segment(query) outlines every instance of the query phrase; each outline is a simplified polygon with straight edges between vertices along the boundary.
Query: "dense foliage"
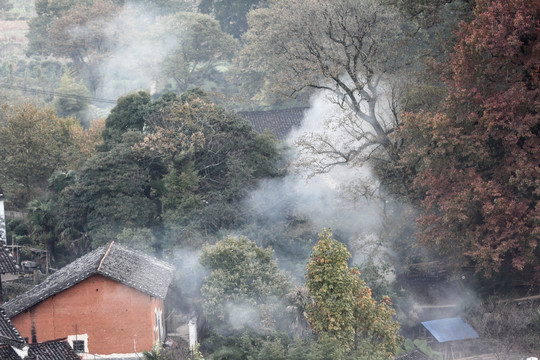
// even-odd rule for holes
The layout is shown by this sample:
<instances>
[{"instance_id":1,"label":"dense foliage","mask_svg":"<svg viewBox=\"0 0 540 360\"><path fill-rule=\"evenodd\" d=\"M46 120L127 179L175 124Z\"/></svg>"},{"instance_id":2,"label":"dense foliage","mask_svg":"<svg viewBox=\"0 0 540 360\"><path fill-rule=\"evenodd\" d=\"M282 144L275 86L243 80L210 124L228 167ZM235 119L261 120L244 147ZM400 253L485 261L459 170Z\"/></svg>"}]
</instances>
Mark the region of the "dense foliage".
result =
<instances>
[{"instance_id":1,"label":"dense foliage","mask_svg":"<svg viewBox=\"0 0 540 360\"><path fill-rule=\"evenodd\" d=\"M154 103L146 120L149 131L142 142L134 148L140 154L158 159L167 166L168 172L163 179L165 191L163 198L167 218L173 228L195 233L214 234L220 229L239 226L244 220L244 215L239 210L238 203L255 185L257 179L271 176L275 173L274 165L277 158L277 146L272 136L255 133L248 122L218 106L211 102L208 97L199 91L193 91L178 97L173 94L165 95Z\"/></svg>"},{"instance_id":2,"label":"dense foliage","mask_svg":"<svg viewBox=\"0 0 540 360\"><path fill-rule=\"evenodd\" d=\"M72 118L59 118L52 109L43 109L30 102L24 102L19 104L3 105L0 109L0 159L0 178L5 189L12 195L11 199L15 206L24 207L39 191L45 187L48 179L55 169L78 168L85 157L85 144L92 141L92 134L84 133L80 125Z\"/></svg>"},{"instance_id":3,"label":"dense foliage","mask_svg":"<svg viewBox=\"0 0 540 360\"><path fill-rule=\"evenodd\" d=\"M371 290L359 276L359 270L349 268L348 261L351 255L343 244L333 239L330 230L324 230L319 236L319 240L314 249L307 267L307 286L314 301L307 306L307 319L315 333L324 334L336 340L347 350L353 350L365 356L389 358L394 355L400 342L400 338L397 333L400 325L392 318L395 314L389 298L385 296L378 303L372 296Z\"/></svg>"},{"instance_id":4,"label":"dense foliage","mask_svg":"<svg viewBox=\"0 0 540 360\"><path fill-rule=\"evenodd\" d=\"M417 172L415 186L422 195L422 240L454 256L464 256L472 260L477 268L489 274L511 267L518 271L533 266L538 266L539 210L538 176L540 172L540 147L538 107L539 101L539 60L538 33L540 26L537 6L530 6L518 1L477 1L475 21L461 25L446 82L451 93L438 113L421 113L409 116L402 132L411 145L408 151L408 164L416 164Z\"/></svg>"},{"instance_id":5,"label":"dense foliage","mask_svg":"<svg viewBox=\"0 0 540 360\"><path fill-rule=\"evenodd\" d=\"M282 299L288 291L288 279L278 268L276 261L272 259L273 250L259 248L255 243L244 237L228 237L213 245L204 247L200 260L201 264L211 271L205 279L201 292L204 299L204 306L211 320L215 322L226 322L231 328L240 329L246 327L256 329L271 329L274 325L275 317L283 314L278 299Z\"/></svg>"},{"instance_id":6,"label":"dense foliage","mask_svg":"<svg viewBox=\"0 0 540 360\"><path fill-rule=\"evenodd\" d=\"M35 13L16 1L0 1L1 19L19 19L18 33L4 32L0 44L0 184L6 195L6 210L25 211L20 219L7 219L7 239L23 246L46 249L53 266L60 266L111 239L181 264L177 290L183 311L201 311L206 320L201 351L215 359L300 360L331 359L389 359L400 347L399 325L418 324L416 303L435 301L436 288L456 283L460 291L478 281L482 300L504 281L506 293L536 293L540 279L540 138L539 134L540 74L540 2L516 0L197 0L35 0ZM537 308L502 310L488 303L464 313L489 344L501 343L508 358L512 348L535 349L534 339L538 332ZM258 133L234 111L305 106L309 97L312 105L294 143L278 143L270 132ZM296 183L306 175L321 179L349 200L324 198L320 187ZM297 188L316 189L305 204L295 204ZM155 349L144 356L162 359L186 355ZM203 282L201 274L188 278L202 264L209 271ZM408 341L404 349L427 348L425 343ZM336 228L336 238L326 229L316 238L315 232L329 225ZM311 215L309 206L319 208L324 217ZM351 220L346 218L359 207L363 212ZM2 32L11 21L0 22Z\"/></svg>"}]
</instances>

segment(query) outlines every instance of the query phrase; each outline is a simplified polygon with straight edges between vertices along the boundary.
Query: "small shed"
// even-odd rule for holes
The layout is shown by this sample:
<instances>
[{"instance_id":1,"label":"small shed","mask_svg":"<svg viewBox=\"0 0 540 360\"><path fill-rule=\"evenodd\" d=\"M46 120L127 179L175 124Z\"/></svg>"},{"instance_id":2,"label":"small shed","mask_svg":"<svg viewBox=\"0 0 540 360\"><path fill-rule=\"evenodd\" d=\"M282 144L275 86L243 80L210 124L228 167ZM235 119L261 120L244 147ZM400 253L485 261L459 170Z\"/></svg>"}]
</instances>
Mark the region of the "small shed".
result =
<instances>
[{"instance_id":1,"label":"small shed","mask_svg":"<svg viewBox=\"0 0 540 360\"><path fill-rule=\"evenodd\" d=\"M466 323L459 317L454 317L452 318L447 318L422 322L422 324L436 340L436 343L430 346L443 354L443 359L446 360L456 359L465 355L467 351L467 348L464 342L473 340L479 338L478 334L470 325Z\"/></svg>"}]
</instances>

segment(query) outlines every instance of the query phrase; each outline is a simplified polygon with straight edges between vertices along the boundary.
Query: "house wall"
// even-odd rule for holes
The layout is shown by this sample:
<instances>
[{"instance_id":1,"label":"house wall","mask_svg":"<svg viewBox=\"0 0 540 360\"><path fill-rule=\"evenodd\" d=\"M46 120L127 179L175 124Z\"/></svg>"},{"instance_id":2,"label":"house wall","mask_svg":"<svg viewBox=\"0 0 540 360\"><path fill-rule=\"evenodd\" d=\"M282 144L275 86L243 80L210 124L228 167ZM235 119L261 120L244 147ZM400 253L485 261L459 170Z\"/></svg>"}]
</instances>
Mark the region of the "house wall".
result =
<instances>
[{"instance_id":1,"label":"house wall","mask_svg":"<svg viewBox=\"0 0 540 360\"><path fill-rule=\"evenodd\" d=\"M15 316L11 320L23 337L27 337L29 342L39 342L68 337L72 339L77 339L77 334L81 335L79 340L87 339L86 347L90 354L106 355L111 354L122 354L149 351L159 339L159 335L164 336L164 329L159 325L163 323L163 300L156 298L100 275L93 275L85 280L45 300L31 308Z\"/></svg>"},{"instance_id":2,"label":"house wall","mask_svg":"<svg viewBox=\"0 0 540 360\"><path fill-rule=\"evenodd\" d=\"M0 241L6 244L7 242L6 227L6 223L4 207L4 201L2 195L2 191L0 188Z\"/></svg>"}]
</instances>

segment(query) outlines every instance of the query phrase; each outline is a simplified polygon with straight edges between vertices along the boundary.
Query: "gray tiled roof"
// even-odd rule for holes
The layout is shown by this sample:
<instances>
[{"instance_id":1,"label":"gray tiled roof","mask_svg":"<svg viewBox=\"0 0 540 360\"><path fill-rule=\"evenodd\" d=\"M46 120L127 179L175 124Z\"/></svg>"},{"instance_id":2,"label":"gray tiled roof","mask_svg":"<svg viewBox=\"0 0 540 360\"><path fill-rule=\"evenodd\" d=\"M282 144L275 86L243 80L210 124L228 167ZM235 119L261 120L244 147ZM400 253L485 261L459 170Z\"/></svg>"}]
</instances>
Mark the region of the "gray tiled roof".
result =
<instances>
[{"instance_id":1,"label":"gray tiled roof","mask_svg":"<svg viewBox=\"0 0 540 360\"><path fill-rule=\"evenodd\" d=\"M7 345L0 345L0 359L5 360L21 360L21 358L11 346Z\"/></svg>"},{"instance_id":2,"label":"gray tiled roof","mask_svg":"<svg viewBox=\"0 0 540 360\"><path fill-rule=\"evenodd\" d=\"M28 356L24 359L29 360L81 360L76 353L69 344L65 338L60 340L54 340L36 344L29 345Z\"/></svg>"},{"instance_id":3,"label":"gray tiled roof","mask_svg":"<svg viewBox=\"0 0 540 360\"><path fill-rule=\"evenodd\" d=\"M95 274L99 274L129 286L152 296L164 299L173 276L174 268L169 264L145 254L112 242L107 245L99 248L83 256L49 276L44 282L36 286L27 292L11 300L4 305L6 313L10 318L46 299L70 287Z\"/></svg>"},{"instance_id":4,"label":"gray tiled roof","mask_svg":"<svg viewBox=\"0 0 540 360\"><path fill-rule=\"evenodd\" d=\"M0 309L0 345L9 345L14 346L20 348L24 345L24 341L22 337L5 313L3 309Z\"/></svg>"},{"instance_id":5,"label":"gray tiled roof","mask_svg":"<svg viewBox=\"0 0 540 360\"><path fill-rule=\"evenodd\" d=\"M432 358L421 351L417 349L413 349L415 350L410 351L395 358L395 360L433 360Z\"/></svg>"},{"instance_id":6,"label":"gray tiled roof","mask_svg":"<svg viewBox=\"0 0 540 360\"><path fill-rule=\"evenodd\" d=\"M0 242L0 274L13 273L18 273L19 269L14 258L8 248L2 243L4 242Z\"/></svg>"},{"instance_id":7,"label":"gray tiled roof","mask_svg":"<svg viewBox=\"0 0 540 360\"><path fill-rule=\"evenodd\" d=\"M276 138L279 140L285 140L293 128L297 128L301 126L305 111L309 108L302 107L300 108L294 108L282 110L257 111L243 112L238 113L241 117L249 121L252 125L254 130L260 133L268 130L275 134Z\"/></svg>"}]
</instances>

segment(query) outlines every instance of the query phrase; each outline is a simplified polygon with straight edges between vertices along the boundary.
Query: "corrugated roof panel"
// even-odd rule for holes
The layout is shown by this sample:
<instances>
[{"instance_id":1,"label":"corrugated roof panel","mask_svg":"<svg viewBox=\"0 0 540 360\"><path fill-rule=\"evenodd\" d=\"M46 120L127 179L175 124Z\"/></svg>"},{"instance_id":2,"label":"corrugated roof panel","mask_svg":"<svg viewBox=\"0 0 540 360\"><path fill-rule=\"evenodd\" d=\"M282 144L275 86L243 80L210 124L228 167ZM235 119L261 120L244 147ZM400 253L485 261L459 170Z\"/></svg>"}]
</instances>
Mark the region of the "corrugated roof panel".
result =
<instances>
[{"instance_id":1,"label":"corrugated roof panel","mask_svg":"<svg viewBox=\"0 0 540 360\"><path fill-rule=\"evenodd\" d=\"M422 325L435 337L438 342L443 342L479 338L479 336L475 330L469 325L464 322L459 316L455 318L449 318L422 322Z\"/></svg>"}]
</instances>

